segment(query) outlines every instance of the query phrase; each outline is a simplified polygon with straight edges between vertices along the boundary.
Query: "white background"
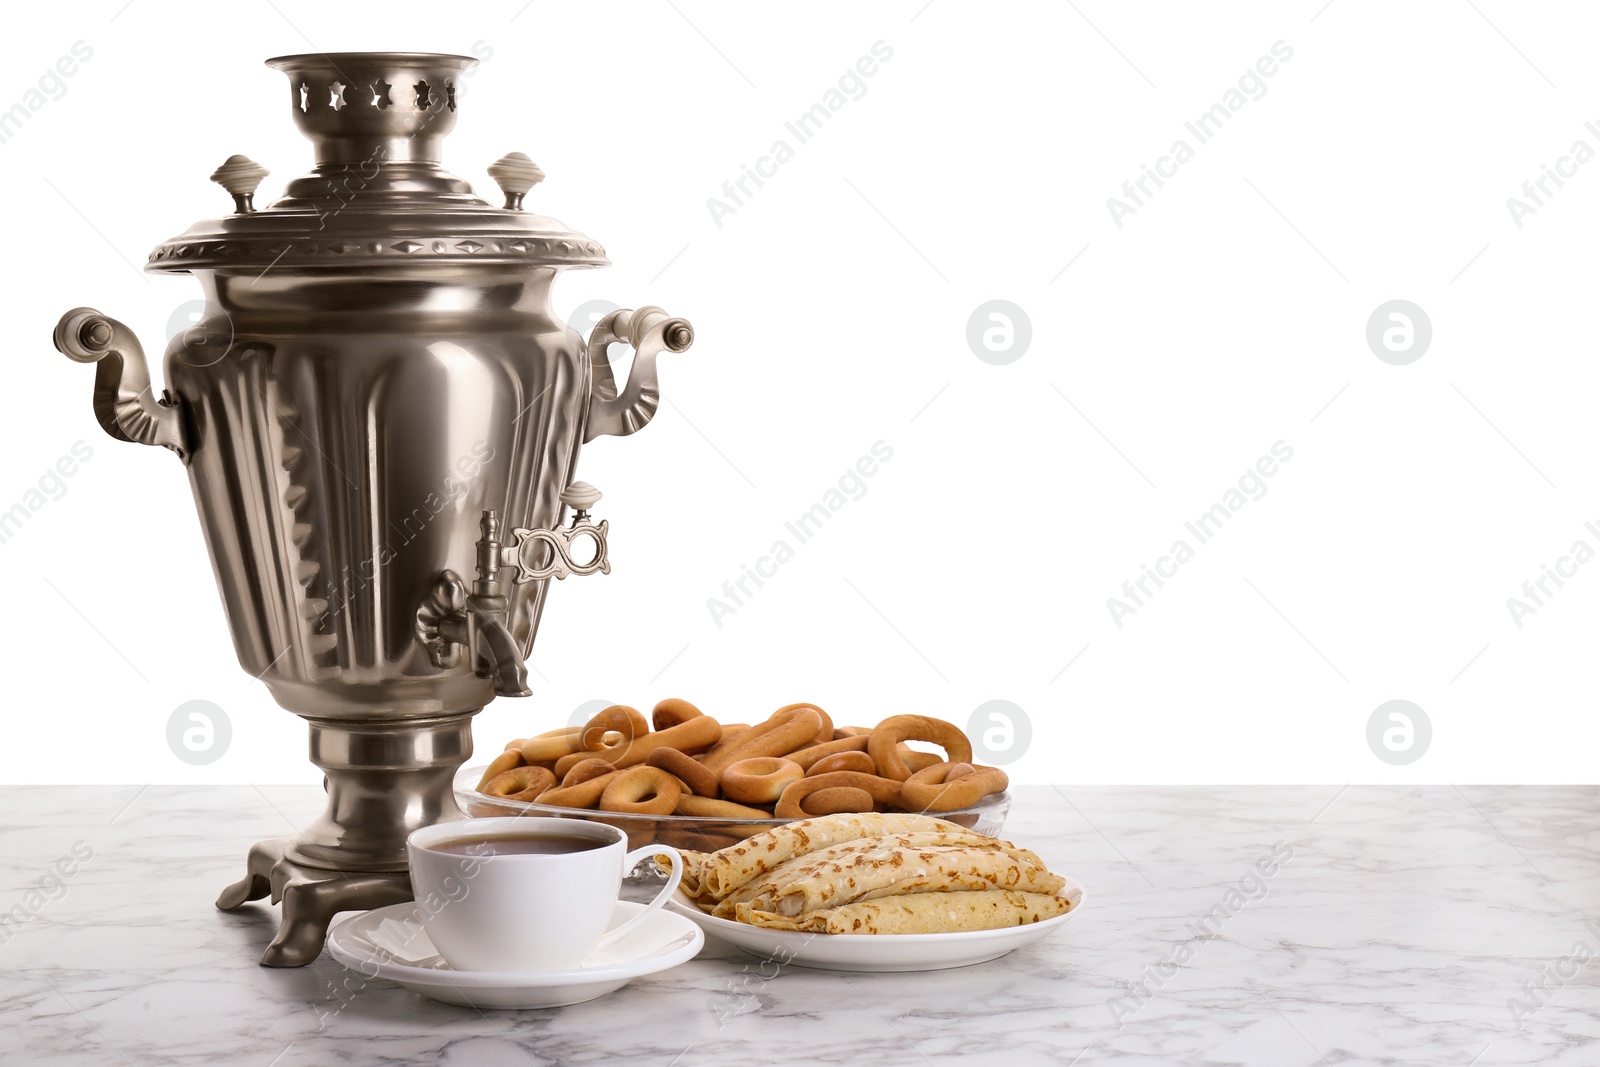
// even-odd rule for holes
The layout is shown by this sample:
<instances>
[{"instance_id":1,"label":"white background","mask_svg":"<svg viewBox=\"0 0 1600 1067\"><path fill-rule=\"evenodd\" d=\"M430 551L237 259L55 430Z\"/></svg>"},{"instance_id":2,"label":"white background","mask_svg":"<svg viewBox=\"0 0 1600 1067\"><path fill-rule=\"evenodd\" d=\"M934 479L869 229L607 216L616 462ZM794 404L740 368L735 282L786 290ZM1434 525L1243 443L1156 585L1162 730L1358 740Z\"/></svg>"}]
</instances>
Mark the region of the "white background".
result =
<instances>
[{"instance_id":1,"label":"white background","mask_svg":"<svg viewBox=\"0 0 1600 1067\"><path fill-rule=\"evenodd\" d=\"M811 699L848 724L914 711L962 721L991 698L1025 708L1034 740L1010 769L1021 782L1596 780L1593 668L1600 562L1589 564L1517 628L1505 602L1600 519L1593 308L1600 160L1582 168L1519 229L1505 203L1600 120L1596 13L1576 4L1308 2L1211 5L885 3L774 8L685 0L629 4L183 4L114 0L12 12L0 109L11 106L80 39L94 55L0 150L11 403L0 425L0 511L18 501L80 439L94 455L1 551L10 696L0 781L315 781L300 723L237 667L181 466L169 453L110 441L90 414L92 371L53 352L49 334L63 310L88 304L128 323L159 354L172 312L199 293L192 279L138 272L153 245L229 207L208 173L235 151L269 167L259 203L312 165L268 56L315 50L493 51L465 86L445 165L490 194L484 166L506 151L527 151L549 175L528 203L605 243L614 268L569 274L555 289L560 314L590 299L662 306L695 322L694 350L661 360L663 410L643 433L586 448L579 475L604 489L614 573L556 587L531 662L532 700L496 702L477 719L480 748L563 723L582 702L684 696L731 722ZM1106 603L1280 439L1294 458L1136 614L1115 625ZM894 458L743 607L716 626L706 603L881 439ZM715 222L706 202L759 157L880 40L893 57L735 213ZM191 699L215 701L232 720L232 747L213 765L191 768L167 750L167 717ZM1392 298L1417 302L1432 320L1432 347L1407 367L1382 363L1366 346L1367 317ZM1368 715L1395 697L1425 708L1434 740L1419 762L1392 768L1367 749ZM1033 342L1016 362L995 367L968 349L967 318L991 298L1025 308ZM1204 146L1184 131L1280 40L1294 54ZM1106 201L1183 136L1196 155L1119 229Z\"/></svg>"}]
</instances>

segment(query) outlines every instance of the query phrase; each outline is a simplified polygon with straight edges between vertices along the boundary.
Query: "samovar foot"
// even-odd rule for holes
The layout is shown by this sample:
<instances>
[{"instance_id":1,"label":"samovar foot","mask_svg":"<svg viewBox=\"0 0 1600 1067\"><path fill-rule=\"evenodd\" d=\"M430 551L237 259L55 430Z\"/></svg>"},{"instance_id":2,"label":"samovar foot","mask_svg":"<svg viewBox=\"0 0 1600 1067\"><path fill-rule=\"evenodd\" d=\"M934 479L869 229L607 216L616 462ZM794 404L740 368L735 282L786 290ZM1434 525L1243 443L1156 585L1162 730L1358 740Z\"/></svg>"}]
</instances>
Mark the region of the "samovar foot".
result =
<instances>
[{"instance_id":1,"label":"samovar foot","mask_svg":"<svg viewBox=\"0 0 1600 1067\"><path fill-rule=\"evenodd\" d=\"M366 910L414 899L407 872L344 872L307 866L284 855L294 843L293 838L260 841L249 849L246 876L220 893L215 905L222 910L235 910L247 902L270 896L273 903L282 903L282 918L277 934L260 959L262 966L295 967L310 964L321 952L332 917L341 911Z\"/></svg>"}]
</instances>

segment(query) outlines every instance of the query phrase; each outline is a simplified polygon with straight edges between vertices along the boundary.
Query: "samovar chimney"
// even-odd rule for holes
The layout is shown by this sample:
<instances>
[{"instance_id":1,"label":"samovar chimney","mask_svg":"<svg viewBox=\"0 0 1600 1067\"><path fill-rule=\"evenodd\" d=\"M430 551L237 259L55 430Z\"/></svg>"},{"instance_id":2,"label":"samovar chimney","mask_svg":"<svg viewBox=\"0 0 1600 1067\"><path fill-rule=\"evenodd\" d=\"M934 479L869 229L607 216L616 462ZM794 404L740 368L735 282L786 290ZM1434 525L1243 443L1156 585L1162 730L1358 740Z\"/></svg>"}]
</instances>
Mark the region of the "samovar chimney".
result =
<instances>
[{"instance_id":1,"label":"samovar chimney","mask_svg":"<svg viewBox=\"0 0 1600 1067\"><path fill-rule=\"evenodd\" d=\"M441 141L455 126L460 78L478 62L467 56L410 53L292 55L267 60L267 65L288 75L292 113L297 127L313 142L317 165L358 165L369 160L439 164Z\"/></svg>"}]
</instances>

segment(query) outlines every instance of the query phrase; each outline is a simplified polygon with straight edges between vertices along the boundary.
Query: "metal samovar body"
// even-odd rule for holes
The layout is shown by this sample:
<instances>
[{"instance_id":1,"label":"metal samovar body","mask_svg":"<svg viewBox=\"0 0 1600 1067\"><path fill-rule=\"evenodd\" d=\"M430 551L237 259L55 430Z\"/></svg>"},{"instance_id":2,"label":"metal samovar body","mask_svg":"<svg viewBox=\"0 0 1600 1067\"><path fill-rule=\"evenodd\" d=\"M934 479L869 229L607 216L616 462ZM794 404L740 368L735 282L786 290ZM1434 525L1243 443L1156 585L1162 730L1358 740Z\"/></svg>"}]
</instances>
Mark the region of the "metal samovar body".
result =
<instances>
[{"instance_id":1,"label":"metal samovar body","mask_svg":"<svg viewBox=\"0 0 1600 1067\"><path fill-rule=\"evenodd\" d=\"M199 224L153 251L148 271L195 274L206 294L203 318L167 348L164 393L154 393L139 342L125 326L89 308L66 313L55 342L71 359L97 363L94 412L112 437L170 448L185 461L240 665L311 726L311 759L326 773L328 808L299 838L258 843L250 852L248 873L217 900L227 910L267 895L284 904L284 922L262 963L294 966L316 958L333 913L412 899L403 842L411 829L462 816L453 799L452 776L472 751L470 718L496 695L527 696L526 668L551 578L608 571L607 526L587 514L601 494L573 478L581 444L602 434L628 435L648 422L657 407L655 357L691 345L691 327L654 307L608 314L586 340L553 315L549 290L560 269L606 265L601 246L551 219L521 211L523 198L543 173L517 153L489 167L505 195L505 207L490 206L439 165L439 142L455 122L457 80L472 59L413 53L340 53L269 60L288 75L296 122L317 147L317 167L268 209L254 210L254 190L267 171L237 155L212 175L235 199L232 216ZM605 350L614 340L633 344L637 354L625 388L618 390Z\"/></svg>"}]
</instances>

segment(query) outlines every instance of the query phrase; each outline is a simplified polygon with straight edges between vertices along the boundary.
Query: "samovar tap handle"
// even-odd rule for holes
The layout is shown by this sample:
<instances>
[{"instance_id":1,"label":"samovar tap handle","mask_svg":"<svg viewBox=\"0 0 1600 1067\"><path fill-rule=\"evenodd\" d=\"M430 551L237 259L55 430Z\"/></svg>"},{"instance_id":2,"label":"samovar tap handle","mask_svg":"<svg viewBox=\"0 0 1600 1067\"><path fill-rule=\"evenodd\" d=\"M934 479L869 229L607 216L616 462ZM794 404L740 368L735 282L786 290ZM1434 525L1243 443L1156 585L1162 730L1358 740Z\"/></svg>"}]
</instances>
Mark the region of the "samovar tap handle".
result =
<instances>
[{"instance_id":1,"label":"samovar tap handle","mask_svg":"<svg viewBox=\"0 0 1600 1067\"><path fill-rule=\"evenodd\" d=\"M54 347L76 362L97 364L92 407L101 426L109 435L118 440L170 448L187 464L191 453L181 403L165 391L156 397L142 347L129 327L90 308L76 308L63 315L54 332Z\"/></svg>"},{"instance_id":2,"label":"samovar tap handle","mask_svg":"<svg viewBox=\"0 0 1600 1067\"><path fill-rule=\"evenodd\" d=\"M499 550L499 565L517 569L511 580L516 584L551 578L562 580L569 576L610 572L607 540L609 528L608 519L594 524L588 512L604 495L586 482L574 482L559 494L560 501L575 512L568 526L551 529L514 528L511 542ZM592 542L592 555L586 563L575 558L574 545L580 538Z\"/></svg>"},{"instance_id":3,"label":"samovar tap handle","mask_svg":"<svg viewBox=\"0 0 1600 1067\"><path fill-rule=\"evenodd\" d=\"M693 328L686 319L672 317L659 307L650 306L634 310L619 310L601 319L592 330L586 348L594 379L585 432L585 443L601 435L625 436L635 432L650 422L660 402L655 359L664 350L683 353L693 344ZM613 340L630 344L636 352L625 390L618 396L607 353L607 347Z\"/></svg>"}]
</instances>

